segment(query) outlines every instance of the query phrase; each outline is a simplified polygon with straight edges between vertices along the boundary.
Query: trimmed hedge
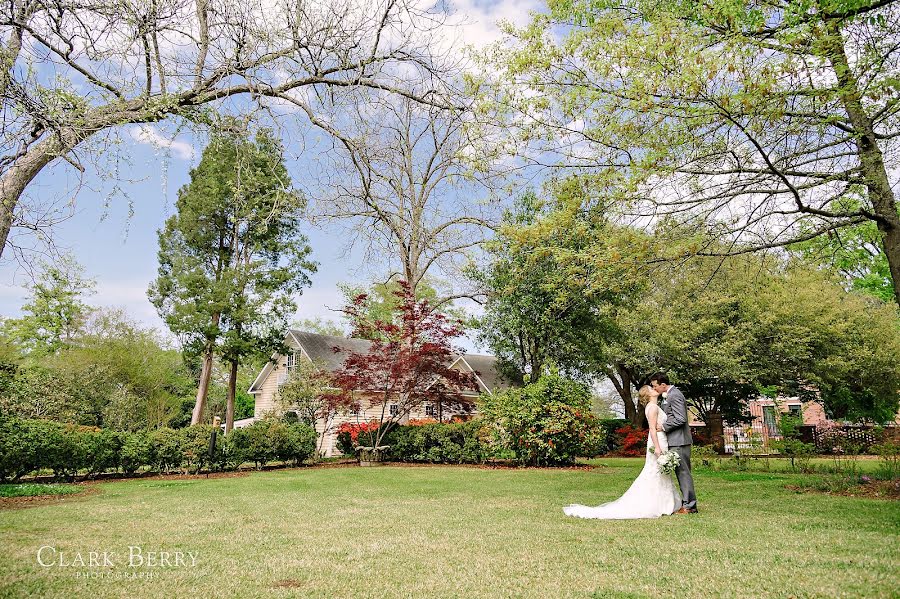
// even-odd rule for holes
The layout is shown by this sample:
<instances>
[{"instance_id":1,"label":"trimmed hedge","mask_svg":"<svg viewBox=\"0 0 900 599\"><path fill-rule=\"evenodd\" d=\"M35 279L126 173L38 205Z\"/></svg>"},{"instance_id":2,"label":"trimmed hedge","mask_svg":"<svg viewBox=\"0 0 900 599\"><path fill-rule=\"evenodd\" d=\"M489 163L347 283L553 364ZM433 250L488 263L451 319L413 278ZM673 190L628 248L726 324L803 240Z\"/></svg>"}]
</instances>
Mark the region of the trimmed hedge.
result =
<instances>
[{"instance_id":1,"label":"trimmed hedge","mask_svg":"<svg viewBox=\"0 0 900 599\"><path fill-rule=\"evenodd\" d=\"M70 480L79 474L89 477L108 471L122 471L130 475L145 467L162 472L183 471L199 472L204 466L232 470L247 461L255 462L258 468L268 462L277 460L299 464L314 455L316 436L312 428L304 424L287 424L273 420L261 420L248 427L236 429L227 437L218 436L212 462L209 457L209 439L214 427L200 425L179 429L162 429L140 432L121 432L113 430L63 424L47 420L0 419L0 480L16 480L35 471L52 470L56 478Z\"/></svg>"},{"instance_id":2,"label":"trimmed hedge","mask_svg":"<svg viewBox=\"0 0 900 599\"><path fill-rule=\"evenodd\" d=\"M386 437L386 444L390 446L387 456L389 460L405 462L445 463L457 464L468 463L483 463L492 456L492 451L487 441L488 434L483 433L484 423L479 418L467 422L451 423L434 423L399 426L390 431Z\"/></svg>"}]
</instances>

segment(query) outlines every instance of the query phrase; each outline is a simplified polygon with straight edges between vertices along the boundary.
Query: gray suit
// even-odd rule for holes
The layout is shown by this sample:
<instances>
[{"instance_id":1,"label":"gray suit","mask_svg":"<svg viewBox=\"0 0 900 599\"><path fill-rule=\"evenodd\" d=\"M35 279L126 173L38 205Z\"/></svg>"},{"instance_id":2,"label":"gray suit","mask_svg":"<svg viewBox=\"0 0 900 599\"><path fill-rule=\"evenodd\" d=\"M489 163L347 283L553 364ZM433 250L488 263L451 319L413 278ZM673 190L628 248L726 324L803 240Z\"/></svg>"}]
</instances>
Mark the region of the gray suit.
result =
<instances>
[{"instance_id":1,"label":"gray suit","mask_svg":"<svg viewBox=\"0 0 900 599\"><path fill-rule=\"evenodd\" d=\"M683 497L683 507L689 510L696 510L697 502L692 477L690 459L692 440L690 430L685 398L681 391L674 386L670 386L667 392L665 400L660 397L661 407L668 416L664 427L669 447L678 453L680 462L676 470L676 474Z\"/></svg>"}]
</instances>

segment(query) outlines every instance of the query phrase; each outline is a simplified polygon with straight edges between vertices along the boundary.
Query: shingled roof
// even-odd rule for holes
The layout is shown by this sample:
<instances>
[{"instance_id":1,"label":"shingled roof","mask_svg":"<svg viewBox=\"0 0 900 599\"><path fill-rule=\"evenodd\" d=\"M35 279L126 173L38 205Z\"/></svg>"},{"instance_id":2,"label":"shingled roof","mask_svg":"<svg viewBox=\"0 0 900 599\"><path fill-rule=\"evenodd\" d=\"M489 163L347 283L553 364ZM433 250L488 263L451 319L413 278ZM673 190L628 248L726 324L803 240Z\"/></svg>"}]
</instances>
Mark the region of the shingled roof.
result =
<instances>
[{"instance_id":1,"label":"shingled roof","mask_svg":"<svg viewBox=\"0 0 900 599\"><path fill-rule=\"evenodd\" d=\"M291 345L296 345L314 362L333 372L341 367L346 356L352 352L367 353L372 343L368 340L339 337L298 330L289 330L286 341ZM451 365L463 360L477 375L489 392L494 392L513 386L500 372L497 366L497 358L493 356L466 353L464 354L454 354L451 360ZM268 363L249 389L251 393L265 380L272 367L272 363ZM335 352L335 348L339 348L340 352Z\"/></svg>"}]
</instances>

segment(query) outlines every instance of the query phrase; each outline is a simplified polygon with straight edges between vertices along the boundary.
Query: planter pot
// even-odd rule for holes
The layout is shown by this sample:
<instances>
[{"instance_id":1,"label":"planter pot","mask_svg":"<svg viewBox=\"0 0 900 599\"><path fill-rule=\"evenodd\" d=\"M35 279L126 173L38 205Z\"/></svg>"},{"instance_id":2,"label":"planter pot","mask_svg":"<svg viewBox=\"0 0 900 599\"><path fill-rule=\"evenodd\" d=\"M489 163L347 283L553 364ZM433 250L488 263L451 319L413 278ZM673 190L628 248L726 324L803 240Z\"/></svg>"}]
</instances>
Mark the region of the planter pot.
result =
<instances>
[{"instance_id":1,"label":"planter pot","mask_svg":"<svg viewBox=\"0 0 900 599\"><path fill-rule=\"evenodd\" d=\"M359 446L356 448L358 455L360 466L370 466L377 465L382 463L387 450L389 449L389 446L383 446L371 447Z\"/></svg>"}]
</instances>

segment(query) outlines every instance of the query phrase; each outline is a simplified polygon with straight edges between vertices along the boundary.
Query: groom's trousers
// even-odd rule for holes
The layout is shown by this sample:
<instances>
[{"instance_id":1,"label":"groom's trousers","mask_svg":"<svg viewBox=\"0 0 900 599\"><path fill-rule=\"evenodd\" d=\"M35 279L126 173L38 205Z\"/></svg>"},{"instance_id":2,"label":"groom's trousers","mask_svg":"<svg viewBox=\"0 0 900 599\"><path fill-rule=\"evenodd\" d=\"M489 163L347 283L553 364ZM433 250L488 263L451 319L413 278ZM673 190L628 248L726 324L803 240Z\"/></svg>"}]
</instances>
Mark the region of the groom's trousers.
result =
<instances>
[{"instance_id":1,"label":"groom's trousers","mask_svg":"<svg viewBox=\"0 0 900 599\"><path fill-rule=\"evenodd\" d=\"M689 510L693 510L697 508L697 503L692 476L690 459L691 449L691 445L682 445L678 446L670 446L670 449L676 451L681 461L676 469L676 476L678 480L683 499L683 507Z\"/></svg>"}]
</instances>

